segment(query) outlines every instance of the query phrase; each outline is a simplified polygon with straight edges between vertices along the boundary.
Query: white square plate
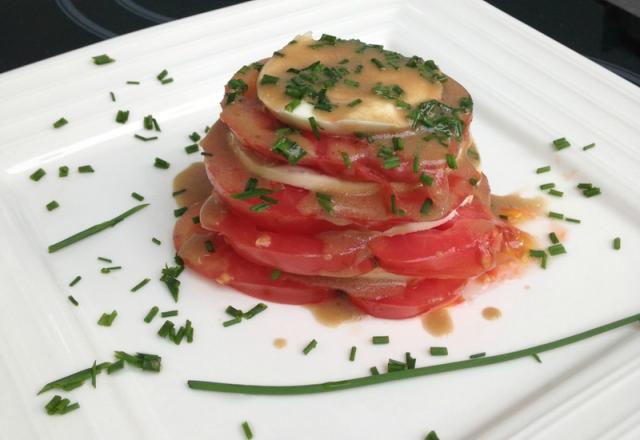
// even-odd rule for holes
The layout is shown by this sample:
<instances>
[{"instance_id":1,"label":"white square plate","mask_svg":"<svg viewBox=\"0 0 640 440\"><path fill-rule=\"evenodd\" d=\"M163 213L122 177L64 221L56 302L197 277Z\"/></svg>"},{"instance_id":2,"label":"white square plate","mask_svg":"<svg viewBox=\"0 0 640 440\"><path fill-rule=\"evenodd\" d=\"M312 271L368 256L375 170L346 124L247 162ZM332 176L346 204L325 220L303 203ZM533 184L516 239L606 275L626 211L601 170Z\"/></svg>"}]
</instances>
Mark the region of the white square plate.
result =
<instances>
[{"instance_id":1,"label":"white square plate","mask_svg":"<svg viewBox=\"0 0 640 440\"><path fill-rule=\"evenodd\" d=\"M480 1L330 0L313 4L288 0L267 0L248 3L143 30L0 75L0 360L0 437L10 439L106 439L119 438L178 439L242 438L241 421L249 420L257 439L331 438L420 439L432 428L444 439L553 438L640 438L640 336L636 325L542 356L542 365L528 359L487 367L335 393L290 397L256 397L195 392L186 387L187 378L262 384L297 384L361 376L410 350L420 366L443 361L428 357L428 346L447 345L452 361L480 351L495 354L553 340L640 311L639 170L639 89ZM469 89L477 104L473 129L494 192L536 192L537 185L554 180L567 195L549 202L549 208L582 219L581 225L543 219L533 225L542 241L553 227L566 231L567 256L553 257L546 272L534 266L520 278L497 284L452 310L455 332L437 339L424 332L419 320L393 321L369 319L336 328L321 327L304 308L273 304L257 318L227 329L221 326L228 303L245 310L257 301L186 272L182 277L181 301L175 305L158 279L161 267L173 257L171 177L198 157L184 153L189 134L215 122L225 82L239 66L262 58L306 30L381 43L394 50L431 58ZM163 356L163 371L157 375L125 370L113 376L99 375L97 390L86 385L67 394L82 407L65 417L47 417L42 407L53 393L36 397L35 392L46 382L111 358L114 350L152 352ZM46 245L134 206L131 191L142 193L151 206L116 227L55 254L48 254ZM152 305L181 311L175 322L194 321L195 343L176 346L156 336L160 320L147 325L141 319ZM162 126L159 140L145 143L133 138L146 114L153 114ZM604 195L587 200L574 187L581 180L601 186ZM98 255L108 257L124 269L107 275L99 273ZM479 311L492 304L504 312L499 321L484 321ZM111 328L96 326L100 314L116 309L119 315ZM549 142L564 135L574 146L556 153ZM90 57L106 52L118 62L95 67ZM175 82L161 86L154 76L166 68ZM391 345L371 346L370 337L390 334ZM132 112L127 125L113 122L119 109ZM37 184L27 177L41 166L48 174ZM171 162L169 171L152 167L155 156ZM128 290L146 276L153 281L135 294ZM306 357L300 351L314 337L319 346ZM70 123L56 131L50 125L63 115ZM95 174L77 174L75 168L90 163ZM535 168L548 164L554 168L550 174L535 175ZM276 336L289 340L286 349L273 348ZM610 249L615 235L623 238L621 251ZM72 168L68 178L56 176L60 165ZM47 213L44 205L55 198L61 207ZM355 363L347 359L352 344L359 348ZM593 141L598 147L585 153L580 147ZM78 273L84 278L75 287L67 286ZM76 308L66 300L71 293L81 304Z\"/></svg>"}]
</instances>

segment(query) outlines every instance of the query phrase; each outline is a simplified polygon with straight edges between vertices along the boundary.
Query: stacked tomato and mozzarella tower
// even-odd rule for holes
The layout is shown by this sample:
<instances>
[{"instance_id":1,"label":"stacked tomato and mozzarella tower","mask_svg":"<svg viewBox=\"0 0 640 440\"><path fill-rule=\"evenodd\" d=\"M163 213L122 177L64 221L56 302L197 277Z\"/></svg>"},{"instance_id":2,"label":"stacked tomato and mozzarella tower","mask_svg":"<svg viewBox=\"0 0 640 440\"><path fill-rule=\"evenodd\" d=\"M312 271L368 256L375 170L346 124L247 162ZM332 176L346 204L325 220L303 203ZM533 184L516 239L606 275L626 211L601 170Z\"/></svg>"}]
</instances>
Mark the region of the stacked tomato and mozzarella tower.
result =
<instances>
[{"instance_id":1,"label":"stacked tomato and mozzarella tower","mask_svg":"<svg viewBox=\"0 0 640 440\"><path fill-rule=\"evenodd\" d=\"M212 193L206 201L192 205L176 226L174 237L176 248L187 266L209 278L250 295L275 302L295 304L318 303L343 294L366 313L383 318L407 318L459 301L461 289L469 281L523 255L523 235L506 221L491 213L489 186L479 167L479 156L469 131L472 115L472 101L466 90L453 79L444 75L433 61L414 57L409 58L375 45L324 35L317 41L308 34L297 37L267 60L242 67L226 85L220 117L201 144Z\"/></svg>"}]
</instances>

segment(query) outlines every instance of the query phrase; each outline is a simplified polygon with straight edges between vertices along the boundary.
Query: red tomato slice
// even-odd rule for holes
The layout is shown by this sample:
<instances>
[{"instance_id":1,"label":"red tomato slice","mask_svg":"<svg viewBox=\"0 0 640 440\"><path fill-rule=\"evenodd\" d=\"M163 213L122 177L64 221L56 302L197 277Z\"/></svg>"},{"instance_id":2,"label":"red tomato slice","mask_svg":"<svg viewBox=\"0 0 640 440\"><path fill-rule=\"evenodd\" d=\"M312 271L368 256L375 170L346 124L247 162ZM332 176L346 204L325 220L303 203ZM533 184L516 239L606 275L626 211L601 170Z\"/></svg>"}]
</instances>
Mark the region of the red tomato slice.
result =
<instances>
[{"instance_id":1,"label":"red tomato slice","mask_svg":"<svg viewBox=\"0 0 640 440\"><path fill-rule=\"evenodd\" d=\"M220 284L231 286L240 291L257 298L274 302L289 304L300 304L317 303L335 297L336 291L330 288L307 285L290 279L284 273L276 280L272 279L273 268L257 265L240 257L224 240L219 234L204 229L193 222L192 217L197 216L200 211L200 203L190 207L176 223L174 231L174 244L186 266L206 277L214 280ZM207 240L214 246L214 252L209 252L206 247Z\"/></svg>"},{"instance_id":2,"label":"red tomato slice","mask_svg":"<svg viewBox=\"0 0 640 440\"><path fill-rule=\"evenodd\" d=\"M347 230L343 231L330 231L307 235L266 231L260 229L253 223L229 212L221 204L213 194L203 205L200 214L200 221L203 228L220 233L237 253L248 260L258 264L278 268L286 272L307 275L320 275L346 277L352 277L371 271L375 266L366 243L374 236L372 232Z\"/></svg>"},{"instance_id":3,"label":"red tomato slice","mask_svg":"<svg viewBox=\"0 0 640 440\"><path fill-rule=\"evenodd\" d=\"M376 317L390 319L405 319L423 314L445 306L457 301L460 297L459 292L466 283L466 280L448 279L423 279L409 284L401 294L375 299L359 296L349 295L350 300L358 307L368 314Z\"/></svg>"},{"instance_id":4,"label":"red tomato slice","mask_svg":"<svg viewBox=\"0 0 640 440\"><path fill-rule=\"evenodd\" d=\"M522 246L522 239L518 240L517 231L512 226L496 222L487 207L478 203L474 203L458 210L458 216L439 228L391 237L379 237L372 240L370 246L381 267L390 272L410 276L433 278L469 278L482 274L495 267L504 253L509 253L511 248Z\"/></svg>"},{"instance_id":5,"label":"red tomato slice","mask_svg":"<svg viewBox=\"0 0 640 440\"><path fill-rule=\"evenodd\" d=\"M319 170L326 174L382 182L390 181L419 182L419 174L413 173L413 160L418 154L420 170L446 169L445 155L450 154L455 157L461 148L467 148L472 142L468 129L472 117L471 113L465 113L463 117L464 133L462 141L451 140L445 148L435 139L425 141L426 131L409 132L396 134L403 139L403 150L399 152L400 166L393 168L385 169L382 160L378 156L379 144L391 145L391 135L381 135L362 140L354 136L336 136L321 134L319 141L309 132L288 135L288 138L299 144L308 153L298 163ZM266 157L279 161L287 160L271 150L278 137L276 130L285 126L268 112L257 96L256 86L258 70L252 69L245 72L239 71L233 78L243 80L247 85L247 91L228 105L224 99L221 104L223 108L220 118L234 132L244 145L259 152ZM461 98L469 96L468 92L450 77L444 85L442 102L452 107L458 107ZM349 156L352 166L346 167L343 160L343 152Z\"/></svg>"}]
</instances>

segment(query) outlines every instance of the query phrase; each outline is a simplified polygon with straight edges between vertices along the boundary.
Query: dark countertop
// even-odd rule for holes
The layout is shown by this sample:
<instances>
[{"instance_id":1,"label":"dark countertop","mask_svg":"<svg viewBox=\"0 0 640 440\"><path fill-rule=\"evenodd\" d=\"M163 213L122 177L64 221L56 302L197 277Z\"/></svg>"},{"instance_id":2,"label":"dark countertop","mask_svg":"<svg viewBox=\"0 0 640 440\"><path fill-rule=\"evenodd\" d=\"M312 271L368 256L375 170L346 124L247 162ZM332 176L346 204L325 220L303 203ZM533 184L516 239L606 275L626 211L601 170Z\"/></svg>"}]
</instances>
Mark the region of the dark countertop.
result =
<instances>
[{"instance_id":1,"label":"dark countertop","mask_svg":"<svg viewBox=\"0 0 640 440\"><path fill-rule=\"evenodd\" d=\"M191 0L187 1L167 0L8 0L0 17L0 24L3 34L0 40L0 73L111 37L169 21L241 2L232 0ZM640 0L486 0L491 4L565 45L588 57L640 86L640 18L634 16L634 2L640 6Z\"/></svg>"}]
</instances>

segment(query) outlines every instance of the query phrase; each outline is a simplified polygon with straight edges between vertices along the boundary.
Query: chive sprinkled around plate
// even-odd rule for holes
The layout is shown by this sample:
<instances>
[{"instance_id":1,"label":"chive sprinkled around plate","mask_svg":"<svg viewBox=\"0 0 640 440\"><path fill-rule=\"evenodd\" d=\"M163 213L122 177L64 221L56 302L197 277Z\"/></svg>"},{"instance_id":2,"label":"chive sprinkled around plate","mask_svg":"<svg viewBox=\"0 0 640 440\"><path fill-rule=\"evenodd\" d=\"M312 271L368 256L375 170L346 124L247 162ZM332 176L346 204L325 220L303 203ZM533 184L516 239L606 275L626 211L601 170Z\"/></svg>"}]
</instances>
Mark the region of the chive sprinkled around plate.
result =
<instances>
[{"instance_id":1,"label":"chive sprinkled around plate","mask_svg":"<svg viewBox=\"0 0 640 440\"><path fill-rule=\"evenodd\" d=\"M304 347L303 352L304 355L308 355L317 345L317 340L315 339L313 339Z\"/></svg>"},{"instance_id":2,"label":"chive sprinkled around plate","mask_svg":"<svg viewBox=\"0 0 640 440\"><path fill-rule=\"evenodd\" d=\"M378 371L377 367L374 366L370 368L370 372L371 376L376 376L380 375L379 371Z\"/></svg>"},{"instance_id":3,"label":"chive sprinkled around plate","mask_svg":"<svg viewBox=\"0 0 640 440\"><path fill-rule=\"evenodd\" d=\"M577 224L581 223L581 221L580 219L566 217L565 220L565 221L573 223L579 223Z\"/></svg>"},{"instance_id":4,"label":"chive sprinkled around plate","mask_svg":"<svg viewBox=\"0 0 640 440\"><path fill-rule=\"evenodd\" d=\"M54 200L46 204L46 209L49 211L51 211L59 207L60 206L58 202Z\"/></svg>"},{"instance_id":5,"label":"chive sprinkled around plate","mask_svg":"<svg viewBox=\"0 0 640 440\"><path fill-rule=\"evenodd\" d=\"M60 128L68 123L68 122L63 116L53 123L53 127L57 129L58 128Z\"/></svg>"},{"instance_id":6,"label":"chive sprinkled around plate","mask_svg":"<svg viewBox=\"0 0 640 440\"><path fill-rule=\"evenodd\" d=\"M557 197L563 197L564 193L564 192L553 189L550 189L548 192L549 195Z\"/></svg>"},{"instance_id":7,"label":"chive sprinkled around plate","mask_svg":"<svg viewBox=\"0 0 640 440\"><path fill-rule=\"evenodd\" d=\"M100 256L96 258L100 261L101 261L109 263L110 263L114 262L110 259L105 257L100 257Z\"/></svg>"},{"instance_id":8,"label":"chive sprinkled around plate","mask_svg":"<svg viewBox=\"0 0 640 440\"><path fill-rule=\"evenodd\" d=\"M153 130L154 127L153 122L153 117L152 115L148 115L143 118L143 128L149 130Z\"/></svg>"},{"instance_id":9,"label":"chive sprinkled around plate","mask_svg":"<svg viewBox=\"0 0 640 440\"><path fill-rule=\"evenodd\" d=\"M446 156L446 160L447 164L450 169L457 169L457 163L455 157L451 154L447 154Z\"/></svg>"},{"instance_id":10,"label":"chive sprinkled around plate","mask_svg":"<svg viewBox=\"0 0 640 440\"><path fill-rule=\"evenodd\" d=\"M583 195L588 198L596 196L601 194L601 190L599 187L591 186L593 187L583 189L582 192Z\"/></svg>"},{"instance_id":11,"label":"chive sprinkled around plate","mask_svg":"<svg viewBox=\"0 0 640 440\"><path fill-rule=\"evenodd\" d=\"M549 255L554 256L567 253L565 248L563 244L558 243L548 247L547 252L548 250Z\"/></svg>"},{"instance_id":12,"label":"chive sprinkled around plate","mask_svg":"<svg viewBox=\"0 0 640 440\"><path fill-rule=\"evenodd\" d=\"M556 212L550 211L548 212L548 216L549 218L560 219L560 220L564 219L564 214Z\"/></svg>"},{"instance_id":13,"label":"chive sprinkled around plate","mask_svg":"<svg viewBox=\"0 0 640 440\"><path fill-rule=\"evenodd\" d=\"M178 314L178 310L171 310L169 311L161 312L161 317L163 318L177 316Z\"/></svg>"},{"instance_id":14,"label":"chive sprinkled around plate","mask_svg":"<svg viewBox=\"0 0 640 440\"><path fill-rule=\"evenodd\" d=\"M104 274L108 274L112 272L112 271L121 270L122 268L122 266L113 266L111 267L104 267L100 269L100 272Z\"/></svg>"},{"instance_id":15,"label":"chive sprinkled around plate","mask_svg":"<svg viewBox=\"0 0 640 440\"><path fill-rule=\"evenodd\" d=\"M333 204L331 196L323 193L320 193L316 192L315 194L318 205L322 208L325 213L330 214L333 212Z\"/></svg>"},{"instance_id":16,"label":"chive sprinkled around plate","mask_svg":"<svg viewBox=\"0 0 640 440\"><path fill-rule=\"evenodd\" d=\"M159 309L157 306L153 306L144 317L144 322L146 323L150 323L158 313Z\"/></svg>"},{"instance_id":17,"label":"chive sprinkled around plate","mask_svg":"<svg viewBox=\"0 0 640 440\"><path fill-rule=\"evenodd\" d=\"M531 355L537 363L543 363L541 359L537 353L534 353Z\"/></svg>"},{"instance_id":18,"label":"chive sprinkled around plate","mask_svg":"<svg viewBox=\"0 0 640 440\"><path fill-rule=\"evenodd\" d=\"M140 82L139 81L129 80L125 82L127 83L125 84L130 85L140 85Z\"/></svg>"},{"instance_id":19,"label":"chive sprinkled around plate","mask_svg":"<svg viewBox=\"0 0 640 440\"><path fill-rule=\"evenodd\" d=\"M115 121L118 123L124 124L128 121L130 113L130 111L128 110L118 110L117 115L116 113Z\"/></svg>"},{"instance_id":20,"label":"chive sprinkled around plate","mask_svg":"<svg viewBox=\"0 0 640 440\"><path fill-rule=\"evenodd\" d=\"M560 243L560 241L555 232L551 232L550 234L549 232L549 238L552 244L556 244Z\"/></svg>"},{"instance_id":21,"label":"chive sprinkled around plate","mask_svg":"<svg viewBox=\"0 0 640 440\"><path fill-rule=\"evenodd\" d=\"M46 173L44 169L40 168L37 170L29 176L30 179L36 182L40 180L42 177L46 175Z\"/></svg>"},{"instance_id":22,"label":"chive sprinkled around plate","mask_svg":"<svg viewBox=\"0 0 640 440\"><path fill-rule=\"evenodd\" d=\"M158 157L156 157L154 161L154 167L162 169L167 169L170 167L170 163L165 160Z\"/></svg>"},{"instance_id":23,"label":"chive sprinkled around plate","mask_svg":"<svg viewBox=\"0 0 640 440\"><path fill-rule=\"evenodd\" d=\"M251 319L258 314L266 310L268 307L266 304L262 303L258 303L248 311L242 315L246 319Z\"/></svg>"},{"instance_id":24,"label":"chive sprinkled around plate","mask_svg":"<svg viewBox=\"0 0 640 440\"><path fill-rule=\"evenodd\" d=\"M432 431L429 432L425 438L425 440L440 440L436 432L432 430Z\"/></svg>"},{"instance_id":25,"label":"chive sprinkled around plate","mask_svg":"<svg viewBox=\"0 0 640 440\"><path fill-rule=\"evenodd\" d=\"M405 355L405 362L407 369L415 369L416 361L417 360L413 357L412 357L410 352L406 352Z\"/></svg>"},{"instance_id":26,"label":"chive sprinkled around plate","mask_svg":"<svg viewBox=\"0 0 640 440\"><path fill-rule=\"evenodd\" d=\"M59 395L55 395L44 407L45 410L48 415L63 415L73 411L80 408L79 402L71 403L68 398L63 398Z\"/></svg>"},{"instance_id":27,"label":"chive sprinkled around plate","mask_svg":"<svg viewBox=\"0 0 640 440\"><path fill-rule=\"evenodd\" d=\"M181 259L177 255L175 258L177 264L171 267L167 265L161 270L161 274L160 281L164 283L169 291L174 301L178 303L179 293L179 289L181 282L177 279L184 269L184 265Z\"/></svg>"},{"instance_id":28,"label":"chive sprinkled around plate","mask_svg":"<svg viewBox=\"0 0 640 440\"><path fill-rule=\"evenodd\" d=\"M69 287L72 287L76 285L82 278L80 275L78 275L69 283Z\"/></svg>"},{"instance_id":29,"label":"chive sprinkled around plate","mask_svg":"<svg viewBox=\"0 0 640 440\"><path fill-rule=\"evenodd\" d=\"M437 347L433 346L431 347L430 348L430 355L435 356L447 356L448 354L448 348L446 347Z\"/></svg>"},{"instance_id":30,"label":"chive sprinkled around plate","mask_svg":"<svg viewBox=\"0 0 640 440\"><path fill-rule=\"evenodd\" d=\"M546 254L547 253L543 250L539 250L531 249L529 251L529 256L536 258L541 258L545 256Z\"/></svg>"},{"instance_id":31,"label":"chive sprinkled around plate","mask_svg":"<svg viewBox=\"0 0 640 440\"><path fill-rule=\"evenodd\" d=\"M389 336L373 336L372 339L372 344L377 345L387 344L391 341L390 340Z\"/></svg>"},{"instance_id":32,"label":"chive sprinkled around plate","mask_svg":"<svg viewBox=\"0 0 640 440\"><path fill-rule=\"evenodd\" d=\"M616 321L575 334L543 344L497 355L478 357L466 360L434 365L384 374L360 377L351 379L303 385L288 385L282 386L239 384L189 380L187 385L192 389L207 391L255 395L296 395L338 391L399 380L425 376L506 362L541 353L569 345L604 333L631 324L636 324L640 319L640 312Z\"/></svg>"},{"instance_id":33,"label":"chive sprinkled around plate","mask_svg":"<svg viewBox=\"0 0 640 440\"><path fill-rule=\"evenodd\" d=\"M136 192L132 192L130 196L138 201L143 201L145 197Z\"/></svg>"},{"instance_id":34,"label":"chive sprinkled around plate","mask_svg":"<svg viewBox=\"0 0 640 440\"><path fill-rule=\"evenodd\" d=\"M39 395L47 391L54 389L61 389L67 391L81 385L85 381L91 378L92 372L92 367L85 369L53 381L48 383L41 388L37 394ZM105 362L96 365L94 373L98 374L103 370L107 368L110 364L109 362Z\"/></svg>"},{"instance_id":35,"label":"chive sprinkled around plate","mask_svg":"<svg viewBox=\"0 0 640 440\"><path fill-rule=\"evenodd\" d=\"M226 321L222 323L223 327L227 327L238 324L241 322L241 318L239 317L237 317L230 320Z\"/></svg>"},{"instance_id":36,"label":"chive sprinkled around plate","mask_svg":"<svg viewBox=\"0 0 640 440\"><path fill-rule=\"evenodd\" d=\"M114 92L111 91L109 92L110 96L112 102L116 102L116 97L114 93Z\"/></svg>"},{"instance_id":37,"label":"chive sprinkled around plate","mask_svg":"<svg viewBox=\"0 0 640 440\"><path fill-rule=\"evenodd\" d=\"M312 116L308 118L308 120L310 124L311 130L315 138L319 140L320 138L320 133L318 125L316 119Z\"/></svg>"},{"instance_id":38,"label":"chive sprinkled around plate","mask_svg":"<svg viewBox=\"0 0 640 440\"><path fill-rule=\"evenodd\" d=\"M194 131L188 136L191 141L194 142L198 142L201 138L201 137L198 133Z\"/></svg>"},{"instance_id":39,"label":"chive sprinkled around plate","mask_svg":"<svg viewBox=\"0 0 640 440\"><path fill-rule=\"evenodd\" d=\"M402 362L393 359L389 359L388 361L387 368L387 372L394 372L404 370L406 369L406 364Z\"/></svg>"},{"instance_id":40,"label":"chive sprinkled around plate","mask_svg":"<svg viewBox=\"0 0 640 440\"><path fill-rule=\"evenodd\" d=\"M273 51L273 55L277 57L282 57L286 56L281 52L279 51L275 51L274 53Z\"/></svg>"},{"instance_id":41,"label":"chive sprinkled around plate","mask_svg":"<svg viewBox=\"0 0 640 440\"><path fill-rule=\"evenodd\" d=\"M247 421L244 421L241 425L245 438L245 439L249 440L253 439L253 434L251 429Z\"/></svg>"},{"instance_id":42,"label":"chive sprinkled around plate","mask_svg":"<svg viewBox=\"0 0 640 440\"><path fill-rule=\"evenodd\" d=\"M110 375L115 372L119 370L123 369L125 364L123 359L121 359L117 361L110 364L107 368L107 374Z\"/></svg>"},{"instance_id":43,"label":"chive sprinkled around plate","mask_svg":"<svg viewBox=\"0 0 640 440\"><path fill-rule=\"evenodd\" d=\"M345 152L341 152L341 156L344 164L347 169L349 169L352 167L352 163L350 158L348 154Z\"/></svg>"},{"instance_id":44,"label":"chive sprinkled around plate","mask_svg":"<svg viewBox=\"0 0 640 440\"><path fill-rule=\"evenodd\" d=\"M469 359L476 359L481 358L486 356L486 352L478 352L480 353L475 353L469 356Z\"/></svg>"},{"instance_id":45,"label":"chive sprinkled around plate","mask_svg":"<svg viewBox=\"0 0 640 440\"><path fill-rule=\"evenodd\" d=\"M157 245L161 245L161 241L155 237L152 237L151 241L155 244Z\"/></svg>"},{"instance_id":46,"label":"chive sprinkled around plate","mask_svg":"<svg viewBox=\"0 0 640 440\"><path fill-rule=\"evenodd\" d=\"M235 318L241 318L243 314L244 313L240 310L230 305L225 309L225 313Z\"/></svg>"},{"instance_id":47,"label":"chive sprinkled around plate","mask_svg":"<svg viewBox=\"0 0 640 440\"><path fill-rule=\"evenodd\" d=\"M350 350L349 357L349 361L352 362L355 360L356 356L357 348L356 346L352 346Z\"/></svg>"},{"instance_id":48,"label":"chive sprinkled around plate","mask_svg":"<svg viewBox=\"0 0 640 440\"><path fill-rule=\"evenodd\" d=\"M48 247L48 252L52 253L75 243L79 241L116 225L125 219L148 206L148 204L142 204L136 206L113 218L104 222L95 225L90 227Z\"/></svg>"},{"instance_id":49,"label":"chive sprinkled around plate","mask_svg":"<svg viewBox=\"0 0 640 440\"><path fill-rule=\"evenodd\" d=\"M70 296L69 294L68 299L73 305L78 306L79 304L79 303L71 294Z\"/></svg>"},{"instance_id":50,"label":"chive sprinkled around plate","mask_svg":"<svg viewBox=\"0 0 640 440\"><path fill-rule=\"evenodd\" d=\"M204 243L205 248L208 253L212 253L215 252L215 248L213 244L210 240L206 240Z\"/></svg>"},{"instance_id":51,"label":"chive sprinkled around plate","mask_svg":"<svg viewBox=\"0 0 640 440\"><path fill-rule=\"evenodd\" d=\"M557 151L567 148L571 146L570 142L566 139L566 138L563 137L553 140L553 145Z\"/></svg>"},{"instance_id":52,"label":"chive sprinkled around plate","mask_svg":"<svg viewBox=\"0 0 640 440\"><path fill-rule=\"evenodd\" d=\"M614 250L620 250L621 248L621 238L619 237L617 237L613 239L612 246Z\"/></svg>"},{"instance_id":53,"label":"chive sprinkled around plate","mask_svg":"<svg viewBox=\"0 0 640 440\"><path fill-rule=\"evenodd\" d=\"M167 69L163 69L156 77L159 81L161 81L165 79L168 75L168 71Z\"/></svg>"},{"instance_id":54,"label":"chive sprinkled around plate","mask_svg":"<svg viewBox=\"0 0 640 440\"><path fill-rule=\"evenodd\" d=\"M94 173L95 171L91 165L82 165L77 168L77 171L80 173Z\"/></svg>"},{"instance_id":55,"label":"chive sprinkled around plate","mask_svg":"<svg viewBox=\"0 0 640 440\"><path fill-rule=\"evenodd\" d=\"M555 183L546 183L539 186L539 189L544 190L546 190L551 189L555 187Z\"/></svg>"},{"instance_id":56,"label":"chive sprinkled around plate","mask_svg":"<svg viewBox=\"0 0 640 440\"><path fill-rule=\"evenodd\" d=\"M159 138L156 136L146 137L139 134L134 134L134 137L145 142L156 140Z\"/></svg>"},{"instance_id":57,"label":"chive sprinkled around plate","mask_svg":"<svg viewBox=\"0 0 640 440\"><path fill-rule=\"evenodd\" d=\"M136 292L146 285L146 284L150 282L150 278L146 278L142 280L129 290L132 292Z\"/></svg>"},{"instance_id":58,"label":"chive sprinkled around plate","mask_svg":"<svg viewBox=\"0 0 640 440\"><path fill-rule=\"evenodd\" d=\"M421 214L425 215L429 213L432 207L433 203L432 199L428 198L427 197L421 206L420 211Z\"/></svg>"},{"instance_id":59,"label":"chive sprinkled around plate","mask_svg":"<svg viewBox=\"0 0 640 440\"><path fill-rule=\"evenodd\" d=\"M551 166L544 166L536 169L536 174L540 174L550 172L551 170Z\"/></svg>"},{"instance_id":60,"label":"chive sprinkled around plate","mask_svg":"<svg viewBox=\"0 0 640 440\"><path fill-rule=\"evenodd\" d=\"M596 147L596 143L593 143L586 145L582 147L582 150L585 151L589 150Z\"/></svg>"},{"instance_id":61,"label":"chive sprinkled around plate","mask_svg":"<svg viewBox=\"0 0 640 440\"><path fill-rule=\"evenodd\" d=\"M352 108L355 107L363 102L363 100L359 98L356 98L347 104L347 106Z\"/></svg>"},{"instance_id":62,"label":"chive sprinkled around plate","mask_svg":"<svg viewBox=\"0 0 640 440\"><path fill-rule=\"evenodd\" d=\"M117 312L118 311L114 310L110 313L103 313L97 322L98 325L103 326L110 327L117 316Z\"/></svg>"},{"instance_id":63,"label":"chive sprinkled around plate","mask_svg":"<svg viewBox=\"0 0 640 440\"><path fill-rule=\"evenodd\" d=\"M91 384L93 388L96 388L96 380L97 370L96 372L97 361L94 360L94 362L91 368Z\"/></svg>"},{"instance_id":64,"label":"chive sprinkled around plate","mask_svg":"<svg viewBox=\"0 0 640 440\"><path fill-rule=\"evenodd\" d=\"M173 82L173 78L167 78L162 80L161 79L161 84L163 85L168 84Z\"/></svg>"},{"instance_id":65,"label":"chive sprinkled around plate","mask_svg":"<svg viewBox=\"0 0 640 440\"><path fill-rule=\"evenodd\" d=\"M278 83L279 79L279 77L273 76L268 74L264 74L261 79L260 81L260 85L274 85Z\"/></svg>"},{"instance_id":66,"label":"chive sprinkled around plate","mask_svg":"<svg viewBox=\"0 0 640 440\"><path fill-rule=\"evenodd\" d=\"M157 355L153 354L141 353L137 353L133 355L120 351L116 351L115 354L116 359L120 360L124 360L128 365L147 371L158 372L161 370L161 357Z\"/></svg>"},{"instance_id":67,"label":"chive sprinkled around plate","mask_svg":"<svg viewBox=\"0 0 640 440\"><path fill-rule=\"evenodd\" d=\"M94 64L98 65L102 65L111 63L117 61L106 54L96 56L92 57Z\"/></svg>"},{"instance_id":68,"label":"chive sprinkled around plate","mask_svg":"<svg viewBox=\"0 0 640 440\"><path fill-rule=\"evenodd\" d=\"M354 88L358 88L360 85L361 84L357 81L356 81L349 79L344 79L343 82L346 85Z\"/></svg>"},{"instance_id":69,"label":"chive sprinkled around plate","mask_svg":"<svg viewBox=\"0 0 640 440\"><path fill-rule=\"evenodd\" d=\"M271 280L274 281L278 280L280 278L281 274L281 270L276 268L276 269L273 270L271 274Z\"/></svg>"},{"instance_id":70,"label":"chive sprinkled around plate","mask_svg":"<svg viewBox=\"0 0 640 440\"><path fill-rule=\"evenodd\" d=\"M370 61L373 64L380 70L385 70L385 66L384 65L381 61L376 58L371 58Z\"/></svg>"},{"instance_id":71,"label":"chive sprinkled around plate","mask_svg":"<svg viewBox=\"0 0 640 440\"><path fill-rule=\"evenodd\" d=\"M60 166L58 175L60 178L67 177L69 173L69 167L67 166Z\"/></svg>"}]
</instances>

